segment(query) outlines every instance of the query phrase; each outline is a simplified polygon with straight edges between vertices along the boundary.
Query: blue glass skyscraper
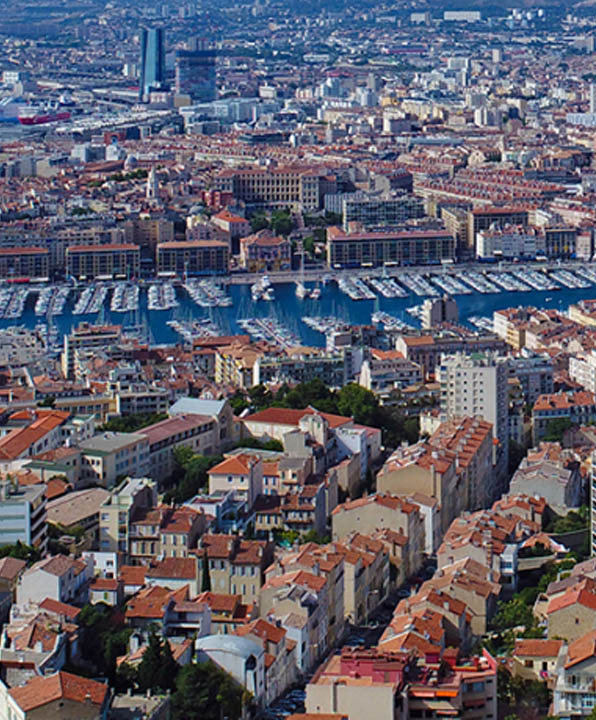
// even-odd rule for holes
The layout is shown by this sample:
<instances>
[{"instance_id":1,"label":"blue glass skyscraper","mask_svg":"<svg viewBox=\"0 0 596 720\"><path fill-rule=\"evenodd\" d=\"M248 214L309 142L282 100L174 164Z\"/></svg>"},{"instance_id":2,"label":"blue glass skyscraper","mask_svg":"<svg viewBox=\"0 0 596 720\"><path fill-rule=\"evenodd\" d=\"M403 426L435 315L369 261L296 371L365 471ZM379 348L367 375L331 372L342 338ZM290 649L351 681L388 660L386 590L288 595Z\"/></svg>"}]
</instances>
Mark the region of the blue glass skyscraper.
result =
<instances>
[{"instance_id":1,"label":"blue glass skyscraper","mask_svg":"<svg viewBox=\"0 0 596 720\"><path fill-rule=\"evenodd\" d=\"M141 101L154 89L163 89L165 85L165 34L163 28L142 28L140 38L141 51L140 64L140 85L139 92Z\"/></svg>"},{"instance_id":2,"label":"blue glass skyscraper","mask_svg":"<svg viewBox=\"0 0 596 720\"><path fill-rule=\"evenodd\" d=\"M188 94L194 102L201 103L216 100L216 54L214 49L209 48L207 42L201 39L192 39L187 44L187 49L176 51L176 93L181 94Z\"/></svg>"}]
</instances>

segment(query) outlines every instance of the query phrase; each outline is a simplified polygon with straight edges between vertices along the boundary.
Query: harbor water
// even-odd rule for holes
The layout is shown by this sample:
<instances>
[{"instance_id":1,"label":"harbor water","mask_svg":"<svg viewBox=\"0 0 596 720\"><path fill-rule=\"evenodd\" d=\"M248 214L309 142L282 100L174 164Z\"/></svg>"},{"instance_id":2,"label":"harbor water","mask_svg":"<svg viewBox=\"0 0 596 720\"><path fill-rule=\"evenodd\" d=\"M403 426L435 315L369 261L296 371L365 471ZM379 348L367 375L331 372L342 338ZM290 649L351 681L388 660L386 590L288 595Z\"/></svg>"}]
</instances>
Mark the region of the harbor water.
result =
<instances>
[{"instance_id":1,"label":"harbor water","mask_svg":"<svg viewBox=\"0 0 596 720\"><path fill-rule=\"evenodd\" d=\"M154 345L174 344L182 340L181 327L195 336L204 330L205 334L230 334L245 333L252 325L245 320L261 319L286 331L289 340L299 340L308 346L325 346L325 336L317 327L316 317L334 318L343 323L370 324L374 313L385 313L412 327L421 327L415 309L425 298L406 289L406 297L386 297L371 291L369 299L353 299L333 281L324 284L305 283L308 297L297 297L295 282L274 284L269 295L273 299L255 301L250 285L231 285L226 288L228 302L212 307L200 306L184 286L175 287L175 296L168 293L166 310L154 309L157 302L163 302L163 293L150 292L147 286L119 294L111 287L101 292L90 292L81 300L84 288L63 288L62 293L54 292L55 299L46 315L39 289L21 287L18 291L26 295L24 303L9 300L0 322L0 328L17 325L33 328L50 321L56 342L60 342L63 335L83 321L95 324L119 324L127 328L143 329L145 338ZM478 318L492 319L493 311L509 307L528 306L566 310L569 305L583 299L596 298L596 285L587 287L539 290L531 289L524 292L509 291L502 288L495 292L470 292L454 295L458 303L461 324L479 327ZM315 287L320 289L313 298L309 297ZM93 312L82 312L88 306Z\"/></svg>"}]
</instances>

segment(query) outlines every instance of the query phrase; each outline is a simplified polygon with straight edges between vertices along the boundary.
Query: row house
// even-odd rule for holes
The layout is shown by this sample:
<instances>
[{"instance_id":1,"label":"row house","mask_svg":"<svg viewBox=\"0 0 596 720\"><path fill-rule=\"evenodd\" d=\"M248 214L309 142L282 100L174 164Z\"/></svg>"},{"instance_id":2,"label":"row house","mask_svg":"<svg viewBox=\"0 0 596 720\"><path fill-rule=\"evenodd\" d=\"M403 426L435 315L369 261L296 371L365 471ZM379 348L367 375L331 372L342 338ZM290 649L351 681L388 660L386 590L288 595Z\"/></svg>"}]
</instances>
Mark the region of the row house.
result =
<instances>
[{"instance_id":1,"label":"row house","mask_svg":"<svg viewBox=\"0 0 596 720\"><path fill-rule=\"evenodd\" d=\"M305 672L309 670L331 649L328 643L329 631L329 603L330 584L327 576L317 575L301 570L297 570L268 578L261 591L259 603L260 616L274 622L279 618L283 627L291 626L298 630L300 654L300 665ZM343 620L343 597L341 612Z\"/></svg>"},{"instance_id":2,"label":"row house","mask_svg":"<svg viewBox=\"0 0 596 720\"><path fill-rule=\"evenodd\" d=\"M443 592L464 603L471 615L470 625L473 635L483 635L487 630L489 621L495 613L498 599L501 593L498 573L486 567L473 559L465 559L448 566L436 572L432 579L423 584L422 589L432 589Z\"/></svg>"},{"instance_id":3,"label":"row house","mask_svg":"<svg viewBox=\"0 0 596 720\"><path fill-rule=\"evenodd\" d=\"M265 577L265 570L273 560L273 544L267 541L241 539L236 535L213 534L204 534L200 539L196 553L200 559L199 570L200 587L205 587L204 573L208 571L211 590L217 593L240 595L245 604L258 604Z\"/></svg>"},{"instance_id":4,"label":"row house","mask_svg":"<svg viewBox=\"0 0 596 720\"><path fill-rule=\"evenodd\" d=\"M332 537L334 541L340 541L354 532L372 536L389 529L407 538L408 557L402 558L402 574L407 577L413 574L421 566L425 547L425 531L424 522L419 506L412 502L408 498L379 493L338 505L332 513ZM392 542L388 536L387 541Z\"/></svg>"},{"instance_id":5,"label":"row house","mask_svg":"<svg viewBox=\"0 0 596 720\"><path fill-rule=\"evenodd\" d=\"M283 495L260 495L253 506L255 522L255 529L259 536L268 536L272 533L291 530L301 533L313 531L320 535L325 534L327 517L325 495L325 483L307 485L293 492L289 492Z\"/></svg>"},{"instance_id":6,"label":"row house","mask_svg":"<svg viewBox=\"0 0 596 720\"><path fill-rule=\"evenodd\" d=\"M283 628L260 617L237 629L234 634L248 638L263 646L265 653L265 669L266 703L270 704L287 690L297 680L297 667L295 657L296 642L287 637L287 631Z\"/></svg>"},{"instance_id":7,"label":"row house","mask_svg":"<svg viewBox=\"0 0 596 720\"><path fill-rule=\"evenodd\" d=\"M253 621L256 617L255 606L243 603L240 595L233 595L222 593L214 593L210 591L204 591L197 596L196 601L206 603L209 607L211 611L211 632L215 634L228 634L233 633Z\"/></svg>"},{"instance_id":8,"label":"row house","mask_svg":"<svg viewBox=\"0 0 596 720\"><path fill-rule=\"evenodd\" d=\"M48 598L64 603L86 603L88 596L88 588L92 575L92 565L82 560L60 555L54 555L45 558L35 563L22 574L17 589L17 602L20 606L30 602L39 603Z\"/></svg>"},{"instance_id":9,"label":"row house","mask_svg":"<svg viewBox=\"0 0 596 720\"><path fill-rule=\"evenodd\" d=\"M187 584L173 591L158 584L142 589L131 598L127 604L125 616L128 625L134 629L149 632L153 626L157 625L164 636L204 637L211 634L211 610L207 604L190 598Z\"/></svg>"},{"instance_id":10,"label":"row house","mask_svg":"<svg viewBox=\"0 0 596 720\"><path fill-rule=\"evenodd\" d=\"M596 399L594 393L586 391L577 391L575 392L563 392L541 395L537 399L532 409L532 429L533 441L536 446L547 433L550 423L557 420L566 420L575 425L582 425L591 423L596 421Z\"/></svg>"},{"instance_id":11,"label":"row house","mask_svg":"<svg viewBox=\"0 0 596 720\"><path fill-rule=\"evenodd\" d=\"M322 607L327 615L327 628L326 647L335 647L343 636L345 625L345 586L346 578L344 557L328 546L319 547L313 543L301 547L295 552L289 552L276 558L275 562L266 570L267 584L277 576L290 574L297 571L325 579L328 590L326 594L327 604Z\"/></svg>"}]
</instances>

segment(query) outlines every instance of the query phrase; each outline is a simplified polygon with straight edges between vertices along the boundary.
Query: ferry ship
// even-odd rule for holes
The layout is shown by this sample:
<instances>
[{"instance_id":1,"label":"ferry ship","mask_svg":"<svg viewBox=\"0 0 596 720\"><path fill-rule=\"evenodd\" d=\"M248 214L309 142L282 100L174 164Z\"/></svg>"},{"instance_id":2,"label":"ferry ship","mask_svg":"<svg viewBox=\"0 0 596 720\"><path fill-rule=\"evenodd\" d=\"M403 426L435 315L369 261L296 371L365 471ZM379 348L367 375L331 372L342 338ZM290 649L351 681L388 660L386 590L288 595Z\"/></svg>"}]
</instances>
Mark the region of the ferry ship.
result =
<instances>
[{"instance_id":1,"label":"ferry ship","mask_svg":"<svg viewBox=\"0 0 596 720\"><path fill-rule=\"evenodd\" d=\"M48 105L39 106L22 106L19 111L18 120L22 125L40 125L60 121L65 121L71 119L71 112L62 108L57 105Z\"/></svg>"}]
</instances>

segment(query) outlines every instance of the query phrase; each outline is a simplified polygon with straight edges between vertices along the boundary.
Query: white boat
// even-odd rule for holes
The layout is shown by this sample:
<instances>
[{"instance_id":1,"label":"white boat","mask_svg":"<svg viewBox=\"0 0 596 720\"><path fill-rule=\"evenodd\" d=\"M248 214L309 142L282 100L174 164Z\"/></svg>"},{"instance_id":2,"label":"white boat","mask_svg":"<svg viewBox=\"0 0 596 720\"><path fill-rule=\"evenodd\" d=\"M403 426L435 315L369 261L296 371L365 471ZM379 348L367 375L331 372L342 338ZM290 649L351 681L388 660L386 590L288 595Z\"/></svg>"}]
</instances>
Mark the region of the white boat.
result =
<instances>
[{"instance_id":1,"label":"white boat","mask_svg":"<svg viewBox=\"0 0 596 720\"><path fill-rule=\"evenodd\" d=\"M296 288L295 293L297 298L302 299L303 299L308 296L308 291L305 286L300 280L296 284Z\"/></svg>"}]
</instances>

